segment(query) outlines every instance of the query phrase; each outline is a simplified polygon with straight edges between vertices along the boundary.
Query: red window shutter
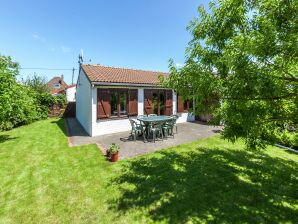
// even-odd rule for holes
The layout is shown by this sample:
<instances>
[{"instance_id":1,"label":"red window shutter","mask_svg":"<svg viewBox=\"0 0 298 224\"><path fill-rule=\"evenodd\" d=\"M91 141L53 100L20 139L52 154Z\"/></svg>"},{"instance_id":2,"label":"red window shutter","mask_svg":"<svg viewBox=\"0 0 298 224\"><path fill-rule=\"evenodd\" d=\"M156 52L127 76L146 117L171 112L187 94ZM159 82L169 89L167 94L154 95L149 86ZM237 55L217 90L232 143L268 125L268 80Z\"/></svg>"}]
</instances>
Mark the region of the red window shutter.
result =
<instances>
[{"instance_id":1,"label":"red window shutter","mask_svg":"<svg viewBox=\"0 0 298 224\"><path fill-rule=\"evenodd\" d=\"M165 114L169 116L170 115L172 115L173 109L173 105L172 94L172 90L166 90L166 100L165 104L166 108L165 110Z\"/></svg>"},{"instance_id":2,"label":"red window shutter","mask_svg":"<svg viewBox=\"0 0 298 224\"><path fill-rule=\"evenodd\" d=\"M146 115L151 114L153 113L152 102L152 94L153 94L152 90L146 89L144 91L144 112Z\"/></svg>"},{"instance_id":3,"label":"red window shutter","mask_svg":"<svg viewBox=\"0 0 298 224\"><path fill-rule=\"evenodd\" d=\"M137 116L138 114L138 90L136 89L130 89L128 92L129 97L128 95L129 100L128 105L129 105L128 108L128 115L131 116Z\"/></svg>"},{"instance_id":4,"label":"red window shutter","mask_svg":"<svg viewBox=\"0 0 298 224\"><path fill-rule=\"evenodd\" d=\"M183 113L184 111L184 102L183 97L178 95L178 103L177 101L178 109L178 113Z\"/></svg>"},{"instance_id":5,"label":"red window shutter","mask_svg":"<svg viewBox=\"0 0 298 224\"><path fill-rule=\"evenodd\" d=\"M110 93L109 89L97 89L97 118L100 119L109 118L110 116L111 111L110 102Z\"/></svg>"}]
</instances>

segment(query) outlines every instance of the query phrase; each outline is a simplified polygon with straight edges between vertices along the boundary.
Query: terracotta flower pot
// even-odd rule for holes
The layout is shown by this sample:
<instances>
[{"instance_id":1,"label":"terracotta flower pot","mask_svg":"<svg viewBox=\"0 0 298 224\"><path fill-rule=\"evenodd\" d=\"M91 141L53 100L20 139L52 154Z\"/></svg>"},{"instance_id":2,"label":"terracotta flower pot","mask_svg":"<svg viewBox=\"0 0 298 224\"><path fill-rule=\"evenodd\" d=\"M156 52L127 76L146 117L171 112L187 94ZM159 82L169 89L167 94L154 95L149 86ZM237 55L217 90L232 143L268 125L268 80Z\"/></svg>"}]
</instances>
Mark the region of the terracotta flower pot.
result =
<instances>
[{"instance_id":1,"label":"terracotta flower pot","mask_svg":"<svg viewBox=\"0 0 298 224\"><path fill-rule=\"evenodd\" d=\"M115 162L118 161L118 156L119 152L115 152L117 153L111 154L110 160L111 162Z\"/></svg>"}]
</instances>

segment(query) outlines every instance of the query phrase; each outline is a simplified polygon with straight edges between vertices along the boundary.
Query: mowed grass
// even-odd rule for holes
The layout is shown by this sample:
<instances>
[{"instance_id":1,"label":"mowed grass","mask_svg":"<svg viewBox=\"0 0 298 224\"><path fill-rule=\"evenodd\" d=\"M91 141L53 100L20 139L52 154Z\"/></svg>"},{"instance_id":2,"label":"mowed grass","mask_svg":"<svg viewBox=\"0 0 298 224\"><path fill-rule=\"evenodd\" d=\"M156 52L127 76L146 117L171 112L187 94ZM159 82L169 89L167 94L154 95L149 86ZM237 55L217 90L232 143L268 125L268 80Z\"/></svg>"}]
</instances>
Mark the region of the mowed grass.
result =
<instances>
[{"instance_id":1,"label":"mowed grass","mask_svg":"<svg viewBox=\"0 0 298 224\"><path fill-rule=\"evenodd\" d=\"M0 223L207 223L298 223L298 158L296 154L272 147L259 151L247 150L241 142L234 144L229 143L218 136L171 148L155 153L138 157L113 164L106 161L96 145L68 148L63 119L50 119L41 121L6 132L0 133Z\"/></svg>"}]
</instances>

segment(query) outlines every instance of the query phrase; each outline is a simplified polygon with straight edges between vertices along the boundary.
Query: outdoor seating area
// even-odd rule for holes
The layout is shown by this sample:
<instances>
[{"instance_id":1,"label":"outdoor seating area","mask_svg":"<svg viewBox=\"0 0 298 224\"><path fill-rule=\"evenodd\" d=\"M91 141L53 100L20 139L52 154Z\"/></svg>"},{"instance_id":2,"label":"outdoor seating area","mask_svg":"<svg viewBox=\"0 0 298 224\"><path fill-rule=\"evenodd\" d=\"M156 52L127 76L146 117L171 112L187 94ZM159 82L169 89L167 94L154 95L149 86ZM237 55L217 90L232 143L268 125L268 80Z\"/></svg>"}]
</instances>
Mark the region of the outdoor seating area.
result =
<instances>
[{"instance_id":1,"label":"outdoor seating area","mask_svg":"<svg viewBox=\"0 0 298 224\"><path fill-rule=\"evenodd\" d=\"M134 141L136 141L137 137L142 137L144 143L147 142L151 142L155 143L155 141L159 139L162 140L166 139L170 136L174 138L174 135L179 133L178 132L176 122L178 118L178 115L174 115L170 116L162 115L159 116L155 114L149 114L148 116L144 115L138 116L137 119L129 118L131 125L131 136ZM175 128L175 133L174 131Z\"/></svg>"},{"instance_id":2,"label":"outdoor seating area","mask_svg":"<svg viewBox=\"0 0 298 224\"><path fill-rule=\"evenodd\" d=\"M164 136L164 140L159 136L154 142L152 134L155 131L157 135L158 121L165 123L172 120L162 116L151 116L137 117L131 120L133 127L131 131L122 132L94 137L90 137L83 129L75 118L67 118L66 121L69 143L70 146L77 146L91 144L97 144L102 153L105 154L110 145L114 143L120 147L119 154L119 158L120 160L161 150L167 148L175 146L216 135L223 128L219 126L208 125L199 121L174 124L174 137L170 134L168 138ZM140 133L145 133L146 123L147 121L148 128L152 127L149 137ZM142 125L140 120L145 120ZM152 125L148 125L148 123L152 123Z\"/></svg>"}]
</instances>

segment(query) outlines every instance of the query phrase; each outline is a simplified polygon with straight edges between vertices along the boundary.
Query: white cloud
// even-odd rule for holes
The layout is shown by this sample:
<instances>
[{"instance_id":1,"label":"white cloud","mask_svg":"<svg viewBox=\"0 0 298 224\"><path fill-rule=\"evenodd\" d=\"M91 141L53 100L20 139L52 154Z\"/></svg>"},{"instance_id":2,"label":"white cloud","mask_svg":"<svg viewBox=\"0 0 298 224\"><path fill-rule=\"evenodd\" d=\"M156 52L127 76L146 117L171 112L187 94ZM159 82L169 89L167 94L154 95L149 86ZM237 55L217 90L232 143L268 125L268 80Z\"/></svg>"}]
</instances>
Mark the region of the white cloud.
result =
<instances>
[{"instance_id":1,"label":"white cloud","mask_svg":"<svg viewBox=\"0 0 298 224\"><path fill-rule=\"evenodd\" d=\"M46 42L46 39L43 37L42 37L36 33L34 33L31 35L32 37L33 38L44 43Z\"/></svg>"},{"instance_id":2,"label":"white cloud","mask_svg":"<svg viewBox=\"0 0 298 224\"><path fill-rule=\"evenodd\" d=\"M176 67L180 68L184 66L184 64L178 63L174 64L176 65Z\"/></svg>"},{"instance_id":3,"label":"white cloud","mask_svg":"<svg viewBox=\"0 0 298 224\"><path fill-rule=\"evenodd\" d=\"M32 34L32 37L36 39L39 39L40 38L38 34Z\"/></svg>"},{"instance_id":4,"label":"white cloud","mask_svg":"<svg viewBox=\"0 0 298 224\"><path fill-rule=\"evenodd\" d=\"M69 53L71 49L68 47L62 45L61 47L61 51L64 53Z\"/></svg>"}]
</instances>

